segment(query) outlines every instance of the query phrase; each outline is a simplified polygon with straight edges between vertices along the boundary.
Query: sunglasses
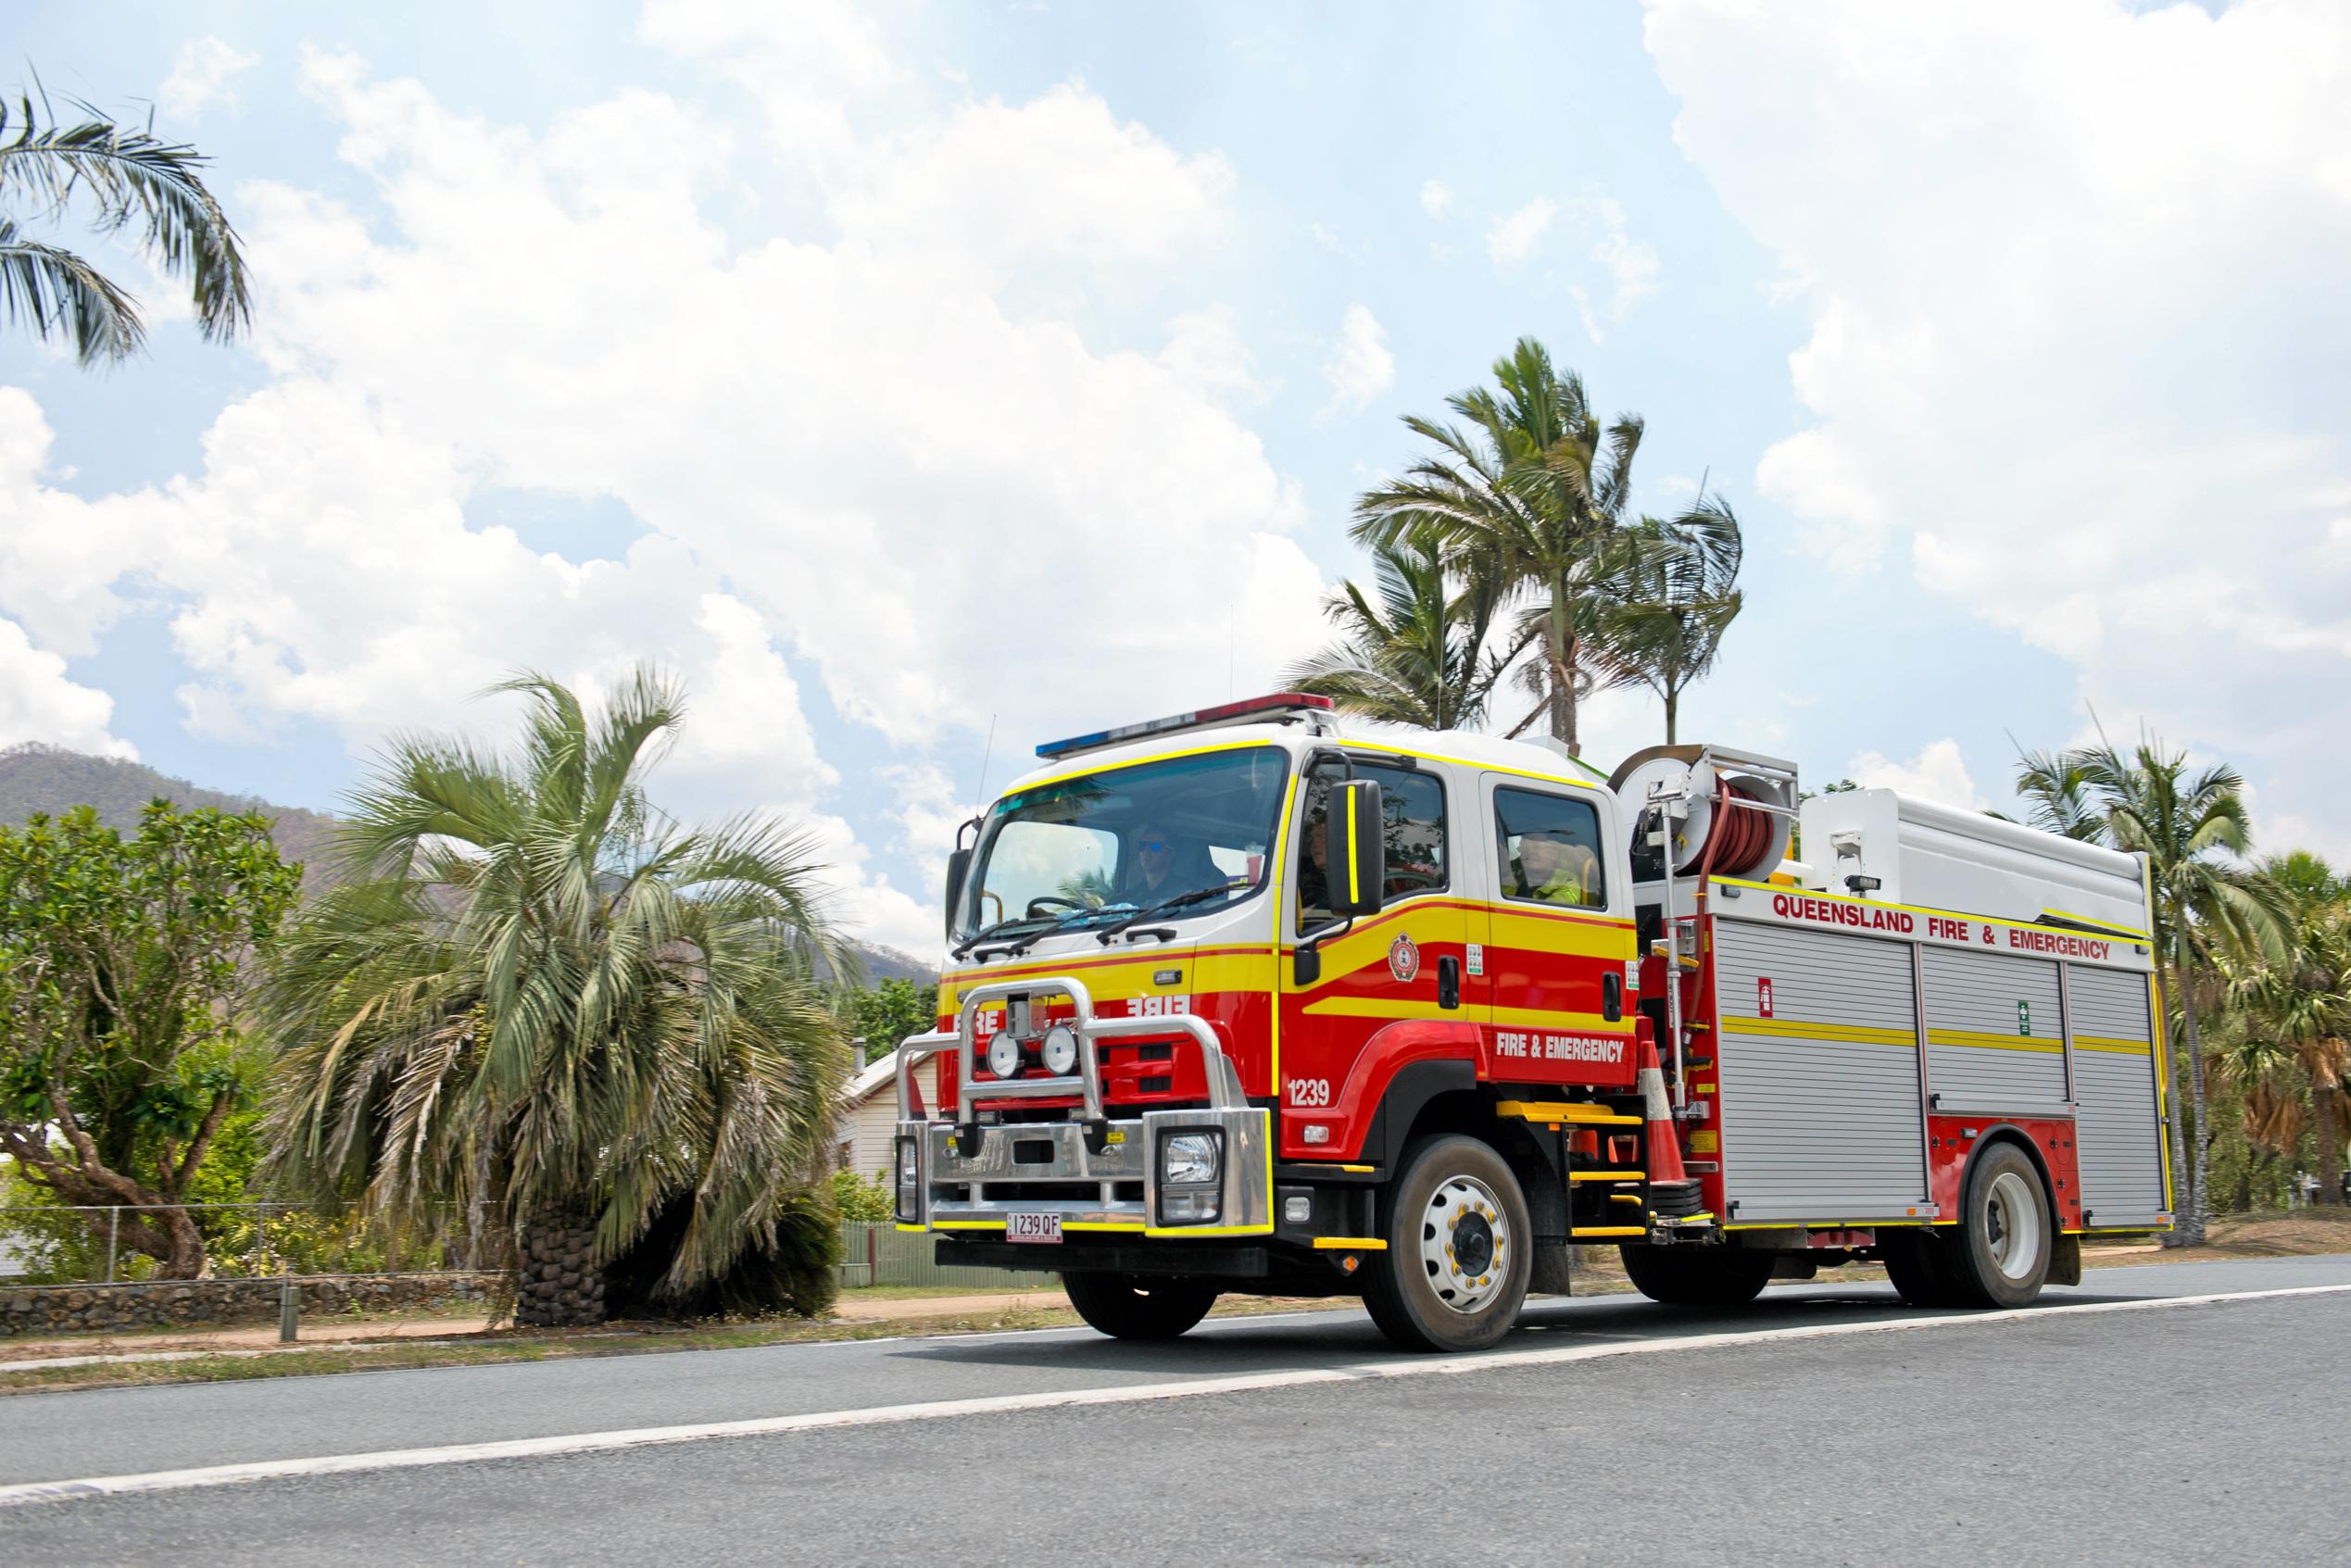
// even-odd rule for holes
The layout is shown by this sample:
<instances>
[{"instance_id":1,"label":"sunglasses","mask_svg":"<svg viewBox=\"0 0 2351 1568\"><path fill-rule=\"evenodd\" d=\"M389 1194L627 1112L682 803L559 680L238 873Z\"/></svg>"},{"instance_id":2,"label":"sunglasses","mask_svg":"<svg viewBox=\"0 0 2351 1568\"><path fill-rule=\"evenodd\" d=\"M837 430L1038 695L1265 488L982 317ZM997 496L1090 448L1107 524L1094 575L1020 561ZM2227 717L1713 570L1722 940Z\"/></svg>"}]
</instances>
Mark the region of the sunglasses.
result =
<instances>
[{"instance_id":1,"label":"sunglasses","mask_svg":"<svg viewBox=\"0 0 2351 1568\"><path fill-rule=\"evenodd\" d=\"M1140 852L1159 854L1171 852L1172 847L1169 843L1160 840L1144 840L1138 842L1137 847Z\"/></svg>"}]
</instances>

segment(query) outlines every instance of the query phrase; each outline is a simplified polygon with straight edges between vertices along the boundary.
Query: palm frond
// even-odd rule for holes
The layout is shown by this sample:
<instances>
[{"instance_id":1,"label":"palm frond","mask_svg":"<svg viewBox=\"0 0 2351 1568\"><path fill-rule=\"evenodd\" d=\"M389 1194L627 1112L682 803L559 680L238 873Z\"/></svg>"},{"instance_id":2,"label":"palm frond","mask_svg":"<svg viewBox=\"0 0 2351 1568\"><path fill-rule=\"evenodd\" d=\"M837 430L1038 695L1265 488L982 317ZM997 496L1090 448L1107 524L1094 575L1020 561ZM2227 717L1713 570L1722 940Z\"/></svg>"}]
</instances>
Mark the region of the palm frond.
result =
<instances>
[{"instance_id":1,"label":"palm frond","mask_svg":"<svg viewBox=\"0 0 2351 1568\"><path fill-rule=\"evenodd\" d=\"M139 351L145 332L134 300L99 270L71 252L23 237L14 222L0 218L0 302L11 322L26 321L44 341L62 332L83 365L124 358Z\"/></svg>"},{"instance_id":2,"label":"palm frond","mask_svg":"<svg viewBox=\"0 0 2351 1568\"><path fill-rule=\"evenodd\" d=\"M102 233L136 226L142 249L168 274L189 279L198 328L209 341L228 341L250 325L250 283L239 237L200 174L207 159L191 146L118 124L86 103L74 105L86 118L75 124L44 123L29 93L19 95L12 119L8 101L0 98L0 203L28 204L47 219L61 217L80 197L94 205L93 220ZM137 346L119 336L84 340L83 359L119 358Z\"/></svg>"}]
</instances>

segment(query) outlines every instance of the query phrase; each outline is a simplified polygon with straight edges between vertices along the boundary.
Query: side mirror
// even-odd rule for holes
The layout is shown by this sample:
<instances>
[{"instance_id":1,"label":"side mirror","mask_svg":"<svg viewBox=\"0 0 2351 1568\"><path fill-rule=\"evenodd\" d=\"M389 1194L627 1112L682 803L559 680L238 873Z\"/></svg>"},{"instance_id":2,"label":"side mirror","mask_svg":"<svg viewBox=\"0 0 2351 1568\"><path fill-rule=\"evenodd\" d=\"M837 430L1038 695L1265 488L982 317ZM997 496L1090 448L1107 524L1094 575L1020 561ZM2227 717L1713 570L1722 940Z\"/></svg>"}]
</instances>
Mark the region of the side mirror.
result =
<instances>
[{"instance_id":1,"label":"side mirror","mask_svg":"<svg viewBox=\"0 0 2351 1568\"><path fill-rule=\"evenodd\" d=\"M1382 906L1386 872L1385 857L1386 833L1381 785L1371 780L1348 780L1335 786L1331 802L1331 841L1339 852L1329 872L1330 908L1335 915L1350 918L1376 914Z\"/></svg>"},{"instance_id":2,"label":"side mirror","mask_svg":"<svg viewBox=\"0 0 2351 1568\"><path fill-rule=\"evenodd\" d=\"M946 874L945 922L947 931L951 936L954 918L975 850L969 846L951 850Z\"/></svg>"}]
</instances>

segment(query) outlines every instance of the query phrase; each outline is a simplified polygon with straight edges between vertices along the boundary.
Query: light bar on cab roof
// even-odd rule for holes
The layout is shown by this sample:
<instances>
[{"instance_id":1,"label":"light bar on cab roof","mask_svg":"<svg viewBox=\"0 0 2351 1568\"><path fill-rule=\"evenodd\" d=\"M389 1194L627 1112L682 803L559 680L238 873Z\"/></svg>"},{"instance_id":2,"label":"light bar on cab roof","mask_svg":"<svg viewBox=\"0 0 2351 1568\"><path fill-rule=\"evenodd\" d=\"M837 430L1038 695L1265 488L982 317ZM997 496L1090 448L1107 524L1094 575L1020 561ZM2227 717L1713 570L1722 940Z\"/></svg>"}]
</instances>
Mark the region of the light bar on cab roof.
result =
<instances>
[{"instance_id":1,"label":"light bar on cab roof","mask_svg":"<svg viewBox=\"0 0 2351 1568\"><path fill-rule=\"evenodd\" d=\"M1330 710L1334 705L1331 698L1301 693L1281 693L1238 701L1040 745L1035 750L1039 758L1051 759L1143 736L1188 729L1250 715L1311 710Z\"/></svg>"}]
</instances>

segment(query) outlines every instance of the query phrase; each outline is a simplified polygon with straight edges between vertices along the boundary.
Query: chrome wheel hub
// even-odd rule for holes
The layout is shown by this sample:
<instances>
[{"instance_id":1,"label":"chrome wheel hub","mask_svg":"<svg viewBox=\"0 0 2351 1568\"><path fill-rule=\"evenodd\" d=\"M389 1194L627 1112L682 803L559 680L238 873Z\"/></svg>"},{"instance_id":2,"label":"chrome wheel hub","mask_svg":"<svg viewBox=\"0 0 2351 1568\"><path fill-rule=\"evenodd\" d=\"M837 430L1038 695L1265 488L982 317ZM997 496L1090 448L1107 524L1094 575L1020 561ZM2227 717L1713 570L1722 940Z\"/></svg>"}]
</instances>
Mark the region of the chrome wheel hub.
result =
<instances>
[{"instance_id":1,"label":"chrome wheel hub","mask_svg":"<svg viewBox=\"0 0 2351 1568\"><path fill-rule=\"evenodd\" d=\"M1430 1286L1440 1302L1453 1311L1470 1315L1483 1310L1502 1293L1511 1264L1511 1248L1515 1245L1502 1204L1491 1188L1473 1176L1453 1175L1440 1183L1421 1217L1420 1253Z\"/></svg>"},{"instance_id":2,"label":"chrome wheel hub","mask_svg":"<svg viewBox=\"0 0 2351 1568\"><path fill-rule=\"evenodd\" d=\"M1986 1233L1993 1261L2005 1279L2020 1282L2030 1278L2042 1250L2043 1210L2036 1193L2023 1177L2013 1172L2003 1172L1992 1183L1986 1204Z\"/></svg>"}]
</instances>

